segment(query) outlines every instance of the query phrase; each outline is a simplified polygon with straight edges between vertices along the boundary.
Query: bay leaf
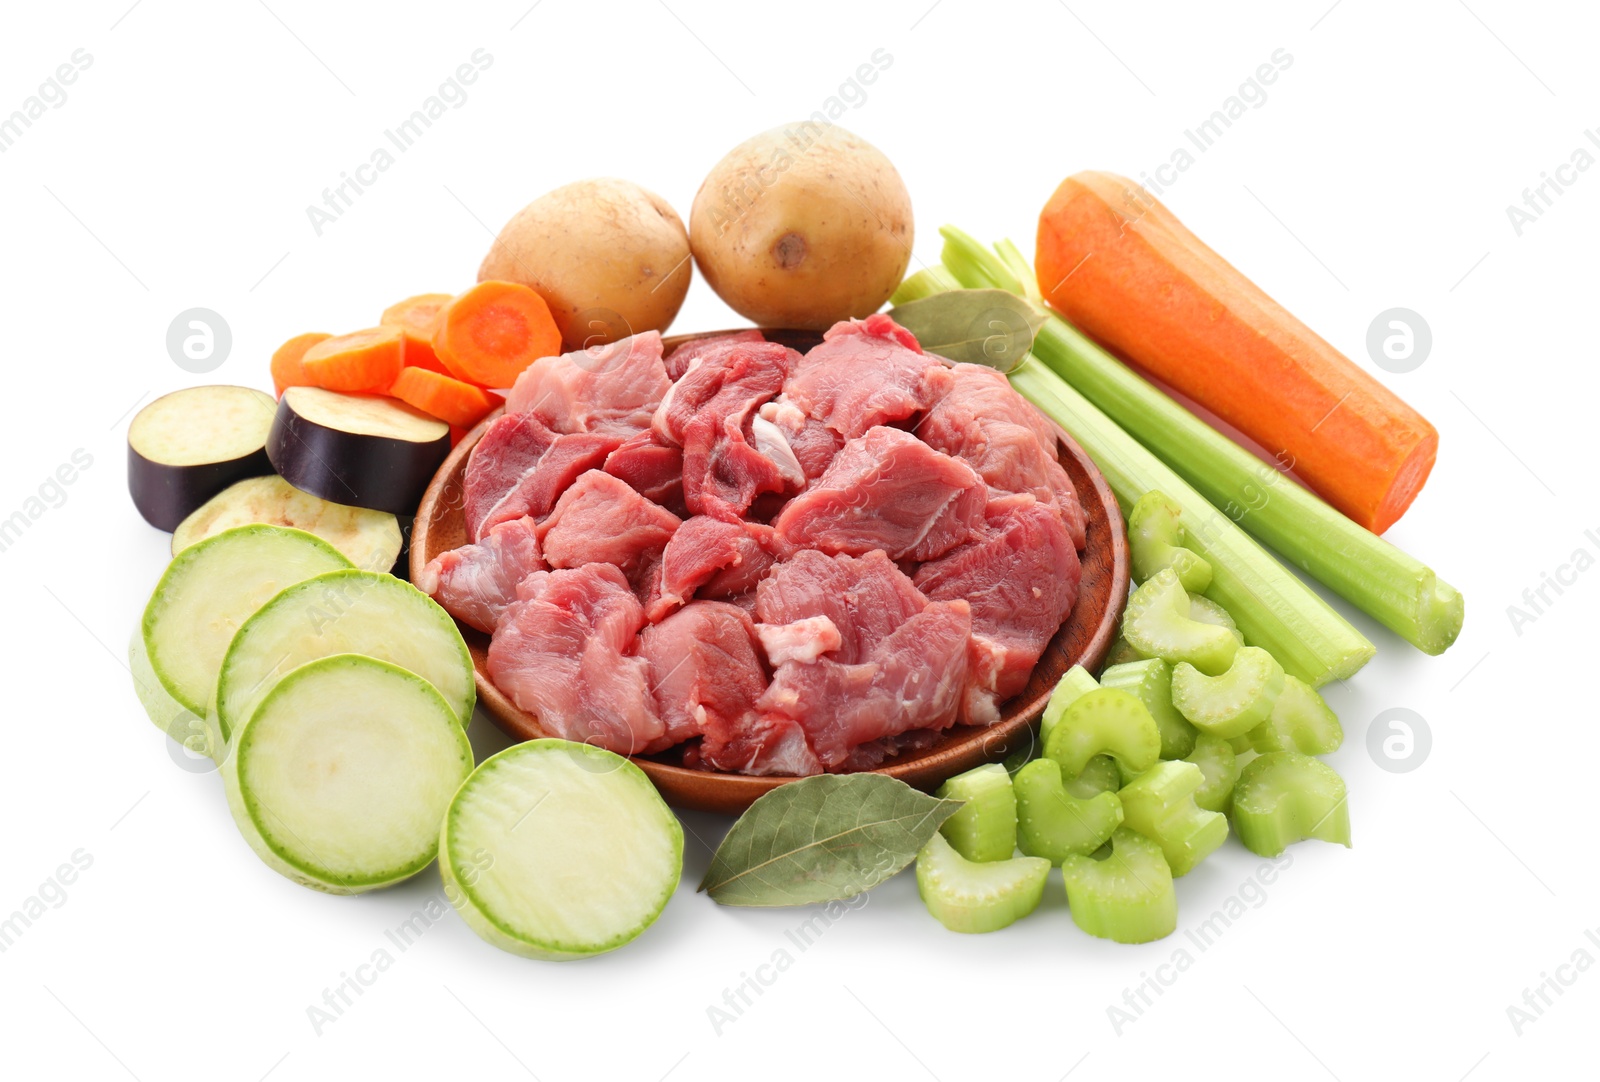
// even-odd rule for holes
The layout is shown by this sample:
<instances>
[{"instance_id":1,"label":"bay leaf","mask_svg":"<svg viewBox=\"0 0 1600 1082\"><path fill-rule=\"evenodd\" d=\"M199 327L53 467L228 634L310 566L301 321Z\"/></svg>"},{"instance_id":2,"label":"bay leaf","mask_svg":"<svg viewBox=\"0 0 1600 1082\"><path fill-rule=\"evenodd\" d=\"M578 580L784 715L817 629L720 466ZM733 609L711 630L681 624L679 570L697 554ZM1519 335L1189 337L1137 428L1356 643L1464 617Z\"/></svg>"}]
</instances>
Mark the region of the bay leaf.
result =
<instances>
[{"instance_id":1,"label":"bay leaf","mask_svg":"<svg viewBox=\"0 0 1600 1082\"><path fill-rule=\"evenodd\" d=\"M1035 334L1048 317L1046 312L1024 297L1002 289L963 289L938 293L892 308L888 313L894 321L912 332L926 351L956 362L981 364L1007 372L1019 365L1032 346Z\"/></svg>"},{"instance_id":2,"label":"bay leaf","mask_svg":"<svg viewBox=\"0 0 1600 1082\"><path fill-rule=\"evenodd\" d=\"M936 830L963 802L931 797L898 780L877 773L810 776L766 792L737 820L719 846L699 887L720 904L748 906L792 906L850 898L893 876L909 864Z\"/></svg>"}]
</instances>

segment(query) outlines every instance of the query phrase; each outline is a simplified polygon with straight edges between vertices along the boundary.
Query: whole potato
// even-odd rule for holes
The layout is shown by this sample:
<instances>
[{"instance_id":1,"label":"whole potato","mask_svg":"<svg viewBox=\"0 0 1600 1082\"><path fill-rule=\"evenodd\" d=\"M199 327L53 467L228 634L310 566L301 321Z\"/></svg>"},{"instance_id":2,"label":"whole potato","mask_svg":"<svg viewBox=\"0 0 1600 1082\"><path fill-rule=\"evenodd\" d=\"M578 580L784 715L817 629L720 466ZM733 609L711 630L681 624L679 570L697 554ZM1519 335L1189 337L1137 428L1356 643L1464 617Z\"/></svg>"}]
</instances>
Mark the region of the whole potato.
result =
<instances>
[{"instance_id":1,"label":"whole potato","mask_svg":"<svg viewBox=\"0 0 1600 1082\"><path fill-rule=\"evenodd\" d=\"M478 281L502 280L522 283L538 292L547 303L568 349L607 342L648 330L664 331L678 314L692 277L688 239L682 220L662 198L635 184L617 178L594 178L558 187L530 203L505 225L479 268Z\"/></svg>"},{"instance_id":2,"label":"whole potato","mask_svg":"<svg viewBox=\"0 0 1600 1082\"><path fill-rule=\"evenodd\" d=\"M807 120L777 128L747 140L727 154L704 180L691 207L690 242L701 273L726 303L758 325L823 329L842 319L863 317L877 310L899 285L909 261L913 234L912 209L905 185L888 159L870 144L836 125Z\"/></svg>"}]
</instances>

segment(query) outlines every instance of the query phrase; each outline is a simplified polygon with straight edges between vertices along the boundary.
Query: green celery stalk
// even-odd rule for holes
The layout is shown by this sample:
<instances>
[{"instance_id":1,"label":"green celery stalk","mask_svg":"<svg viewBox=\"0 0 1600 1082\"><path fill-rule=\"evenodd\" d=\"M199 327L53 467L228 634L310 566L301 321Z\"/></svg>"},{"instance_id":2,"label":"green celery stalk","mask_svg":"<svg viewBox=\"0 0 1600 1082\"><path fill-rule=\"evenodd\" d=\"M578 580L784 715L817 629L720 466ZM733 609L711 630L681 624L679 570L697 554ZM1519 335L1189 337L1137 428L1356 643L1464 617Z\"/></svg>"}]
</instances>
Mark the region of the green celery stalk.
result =
<instances>
[{"instance_id":1,"label":"green celery stalk","mask_svg":"<svg viewBox=\"0 0 1600 1082\"><path fill-rule=\"evenodd\" d=\"M1211 564L1214 576L1206 595L1233 615L1247 642L1267 650L1287 670L1314 687L1355 674L1374 654L1374 646L1321 598L1273 558L1191 486L1031 353L1009 375L1014 387L1072 435L1101 470L1125 513L1148 491L1162 491L1179 505L1187 531L1186 544Z\"/></svg>"},{"instance_id":2,"label":"green celery stalk","mask_svg":"<svg viewBox=\"0 0 1600 1082\"><path fill-rule=\"evenodd\" d=\"M1455 641L1464 620L1463 596L1426 565L1358 525L1206 423L1053 313L1034 338L1034 355L1251 534L1428 655L1439 655ZM997 287L1028 295L1026 265L1007 241L997 246L998 258L958 231L947 227L946 263L963 285Z\"/></svg>"}]
</instances>

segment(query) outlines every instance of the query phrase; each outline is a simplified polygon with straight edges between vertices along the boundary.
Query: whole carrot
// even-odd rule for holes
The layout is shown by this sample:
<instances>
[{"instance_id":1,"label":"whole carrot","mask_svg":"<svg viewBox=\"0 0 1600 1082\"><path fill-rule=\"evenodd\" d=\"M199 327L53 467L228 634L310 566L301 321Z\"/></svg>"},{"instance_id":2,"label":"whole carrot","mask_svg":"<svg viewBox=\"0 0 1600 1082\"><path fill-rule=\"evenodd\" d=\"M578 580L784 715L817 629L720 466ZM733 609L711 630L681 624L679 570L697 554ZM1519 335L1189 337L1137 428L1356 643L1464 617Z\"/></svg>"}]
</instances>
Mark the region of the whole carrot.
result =
<instances>
[{"instance_id":1,"label":"whole carrot","mask_svg":"<svg viewBox=\"0 0 1600 1082\"><path fill-rule=\"evenodd\" d=\"M1036 263L1040 291L1067 319L1111 350L1190 397L1287 462L1320 495L1354 521L1378 534L1404 514L1426 479L1437 453L1438 433L1427 420L1306 326L1183 226L1165 207L1133 182L1108 172L1083 172L1063 181L1040 215Z\"/></svg>"}]
</instances>

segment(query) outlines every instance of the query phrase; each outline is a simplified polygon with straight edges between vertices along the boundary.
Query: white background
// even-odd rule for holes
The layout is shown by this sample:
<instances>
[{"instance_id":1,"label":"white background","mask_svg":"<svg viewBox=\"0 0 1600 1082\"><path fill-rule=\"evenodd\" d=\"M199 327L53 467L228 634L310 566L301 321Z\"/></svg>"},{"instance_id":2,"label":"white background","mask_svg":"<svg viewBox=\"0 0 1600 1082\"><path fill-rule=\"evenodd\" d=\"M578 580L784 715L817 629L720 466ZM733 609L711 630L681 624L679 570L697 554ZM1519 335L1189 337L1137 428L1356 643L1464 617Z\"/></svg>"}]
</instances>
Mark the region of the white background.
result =
<instances>
[{"instance_id":1,"label":"white background","mask_svg":"<svg viewBox=\"0 0 1600 1082\"><path fill-rule=\"evenodd\" d=\"M154 1079L416 1077L1057 1079L1198 1077L1502 1079L1589 1076L1600 973L1584 972L1519 1036L1506 1009L1573 955L1600 920L1593 842L1593 623L1600 572L1586 572L1518 635L1505 610L1582 548L1600 555L1594 483L1595 241L1600 169L1586 173L1519 237L1505 211L1600 128L1592 5L1440 0L1121 5L1104 0L770 5L538 3L337 5L291 0L10 5L0 45L0 114L10 112L79 47L94 63L0 158L0 267L7 405L0 516L10 515L78 448L94 462L1 558L7 587L0 916L23 904L78 849L94 863L0 958L1 1069L7 1076ZM1037 210L1061 178L1083 168L1150 171L1279 47L1294 63L1164 198L1197 233L1437 424L1443 439L1433 479L1391 536L1465 591L1469 621L1452 651L1430 660L1355 613L1380 653L1348 686L1328 690L1348 735L1333 763L1349 781L1355 849L1302 844L1260 903L1203 953L1184 937L1263 864L1233 842L1180 884L1180 932L1136 948L1092 940L1072 925L1057 877L1040 912L1003 933L951 935L924 913L909 875L888 883L801 953L785 936L811 913L722 909L692 891L726 820L693 814L680 893L641 940L603 959L556 966L489 948L451 914L401 954L383 936L439 887L435 874L360 900L320 896L281 879L250 854L228 818L217 774L183 771L138 709L121 658L137 613L166 560L168 538L141 522L124 492L124 434L133 407L177 386L220 381L266 386L269 351L294 332L364 327L396 298L469 285L494 229L534 195L584 175L623 175L659 192L686 216L700 177L739 140L817 109L880 47L894 60L840 121L887 152L913 192L918 263L937 259L940 223L1031 246ZM494 57L462 107L451 111L318 238L304 212L479 47ZM1363 345L1373 316L1396 305L1422 313L1434 332L1431 357L1410 374L1378 373ZM172 317L196 305L216 310L233 329L231 358L208 377L180 371L163 344ZM1371 719L1394 706L1417 710L1432 728L1432 754L1410 774L1381 770L1366 748ZM396 962L319 1036L306 1009L384 945ZM796 960L737 1020L716 1033L706 1009L784 947ZM1195 961L1120 1035L1106 1009L1186 945ZM707 329L739 322L698 279L675 329ZM501 744L480 716L472 731L481 756Z\"/></svg>"}]
</instances>

